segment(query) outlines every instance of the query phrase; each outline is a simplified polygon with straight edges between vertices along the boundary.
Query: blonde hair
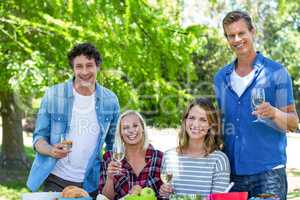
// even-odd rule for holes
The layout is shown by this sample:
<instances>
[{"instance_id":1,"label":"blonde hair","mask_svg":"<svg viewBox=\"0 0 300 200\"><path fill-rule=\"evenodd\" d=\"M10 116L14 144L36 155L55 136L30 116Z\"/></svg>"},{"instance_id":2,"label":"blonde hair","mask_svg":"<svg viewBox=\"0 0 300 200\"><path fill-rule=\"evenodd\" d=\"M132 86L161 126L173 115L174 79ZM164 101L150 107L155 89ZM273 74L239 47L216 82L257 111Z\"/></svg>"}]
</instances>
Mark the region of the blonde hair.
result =
<instances>
[{"instance_id":1,"label":"blonde hair","mask_svg":"<svg viewBox=\"0 0 300 200\"><path fill-rule=\"evenodd\" d=\"M128 110L126 111L120 115L120 116L117 123L115 138L115 141L122 141L124 145L124 140L122 139L121 132L121 122L124 117L130 115L134 115L138 117L143 129L143 149L147 149L149 145L148 134L146 129L146 125L145 121L141 115L141 114L136 111L132 110Z\"/></svg>"},{"instance_id":2,"label":"blonde hair","mask_svg":"<svg viewBox=\"0 0 300 200\"><path fill-rule=\"evenodd\" d=\"M199 98L193 101L188 105L186 110L183 115L181 123L181 128L179 132L178 138L178 145L177 150L178 148L179 153L183 153L184 150L186 150L189 144L189 136L187 132L186 131L186 120L188 116L190 111L194 106L198 106L203 109L205 110L210 128L209 129L207 135L205 136L204 143L205 156L206 156L216 150L221 150L223 147L223 142L221 134L220 125L220 119L219 114L216 110L209 99Z\"/></svg>"}]
</instances>

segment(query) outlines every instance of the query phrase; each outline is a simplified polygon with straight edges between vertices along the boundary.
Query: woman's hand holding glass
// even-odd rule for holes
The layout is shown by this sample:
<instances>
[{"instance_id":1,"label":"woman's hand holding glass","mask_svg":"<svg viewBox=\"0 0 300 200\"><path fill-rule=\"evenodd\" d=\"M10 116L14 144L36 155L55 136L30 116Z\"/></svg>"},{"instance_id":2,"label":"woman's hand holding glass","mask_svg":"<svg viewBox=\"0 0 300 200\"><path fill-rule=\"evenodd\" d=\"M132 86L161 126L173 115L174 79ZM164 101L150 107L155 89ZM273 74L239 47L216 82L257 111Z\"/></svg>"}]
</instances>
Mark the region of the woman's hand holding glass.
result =
<instances>
[{"instance_id":1,"label":"woman's hand holding glass","mask_svg":"<svg viewBox=\"0 0 300 200\"><path fill-rule=\"evenodd\" d=\"M168 198L169 196L173 191L173 189L171 183L173 177L173 173L171 169L167 168L166 166L162 166L161 170L160 174L161 172L161 179L163 182L163 184L160 189L160 193L159 191L161 197L164 198Z\"/></svg>"},{"instance_id":2,"label":"woman's hand holding glass","mask_svg":"<svg viewBox=\"0 0 300 200\"><path fill-rule=\"evenodd\" d=\"M112 158L113 158L108 167L108 171L109 170L114 174L112 175L117 175L121 174L122 169L122 165L121 161L124 159L125 155L125 149L124 144L120 141L116 141L114 144L112 152L113 153Z\"/></svg>"},{"instance_id":3,"label":"woman's hand holding glass","mask_svg":"<svg viewBox=\"0 0 300 200\"><path fill-rule=\"evenodd\" d=\"M168 197L169 197L172 192L173 194L173 189L171 184L169 183L163 183L163 184L160 188L160 192L159 190L160 197L168 199Z\"/></svg>"},{"instance_id":4,"label":"woman's hand holding glass","mask_svg":"<svg viewBox=\"0 0 300 200\"><path fill-rule=\"evenodd\" d=\"M113 179L115 175L121 174L122 169L122 165L121 162L113 160L108 164L107 173L108 178Z\"/></svg>"}]
</instances>

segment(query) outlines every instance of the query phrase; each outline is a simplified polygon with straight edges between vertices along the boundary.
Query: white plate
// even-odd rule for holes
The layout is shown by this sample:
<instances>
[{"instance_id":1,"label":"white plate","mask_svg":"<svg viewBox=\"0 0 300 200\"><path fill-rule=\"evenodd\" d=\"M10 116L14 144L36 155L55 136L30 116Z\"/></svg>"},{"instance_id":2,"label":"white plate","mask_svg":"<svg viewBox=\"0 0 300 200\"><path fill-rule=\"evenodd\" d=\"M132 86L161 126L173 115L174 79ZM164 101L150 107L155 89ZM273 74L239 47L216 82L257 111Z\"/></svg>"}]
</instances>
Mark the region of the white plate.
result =
<instances>
[{"instance_id":1,"label":"white plate","mask_svg":"<svg viewBox=\"0 0 300 200\"><path fill-rule=\"evenodd\" d=\"M101 194L98 194L96 200L107 200L109 199L105 196Z\"/></svg>"},{"instance_id":2,"label":"white plate","mask_svg":"<svg viewBox=\"0 0 300 200\"><path fill-rule=\"evenodd\" d=\"M109 199L105 196L101 194L98 194L96 200L107 200ZM124 196L123 198L118 199L120 200L124 200Z\"/></svg>"},{"instance_id":3,"label":"white plate","mask_svg":"<svg viewBox=\"0 0 300 200\"><path fill-rule=\"evenodd\" d=\"M61 197L61 196L60 192L36 192L32 193L26 193L22 194L22 200L54 200L52 199L57 198Z\"/></svg>"}]
</instances>

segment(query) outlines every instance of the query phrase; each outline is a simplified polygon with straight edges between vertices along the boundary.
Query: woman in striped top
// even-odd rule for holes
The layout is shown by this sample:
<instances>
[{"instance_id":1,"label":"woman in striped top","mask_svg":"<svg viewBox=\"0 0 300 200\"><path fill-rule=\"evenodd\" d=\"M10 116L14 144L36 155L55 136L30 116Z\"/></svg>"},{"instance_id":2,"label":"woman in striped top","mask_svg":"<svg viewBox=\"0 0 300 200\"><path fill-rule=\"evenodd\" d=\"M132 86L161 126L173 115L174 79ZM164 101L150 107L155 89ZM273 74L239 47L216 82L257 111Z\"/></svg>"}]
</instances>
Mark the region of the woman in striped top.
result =
<instances>
[{"instance_id":1,"label":"woman in striped top","mask_svg":"<svg viewBox=\"0 0 300 200\"><path fill-rule=\"evenodd\" d=\"M221 150L223 144L220 131L220 121L219 116L212 104L208 99L199 98L190 103L186 111L183 116L181 128L179 135L179 142L178 146L165 152L163 166L166 169L171 171L173 175L172 177L171 184L166 183L161 186L160 191L160 195L163 197L168 197L172 191L176 194L200 194L203 198L212 193L224 192L229 183L230 171L230 165L227 157Z\"/></svg>"}]
</instances>

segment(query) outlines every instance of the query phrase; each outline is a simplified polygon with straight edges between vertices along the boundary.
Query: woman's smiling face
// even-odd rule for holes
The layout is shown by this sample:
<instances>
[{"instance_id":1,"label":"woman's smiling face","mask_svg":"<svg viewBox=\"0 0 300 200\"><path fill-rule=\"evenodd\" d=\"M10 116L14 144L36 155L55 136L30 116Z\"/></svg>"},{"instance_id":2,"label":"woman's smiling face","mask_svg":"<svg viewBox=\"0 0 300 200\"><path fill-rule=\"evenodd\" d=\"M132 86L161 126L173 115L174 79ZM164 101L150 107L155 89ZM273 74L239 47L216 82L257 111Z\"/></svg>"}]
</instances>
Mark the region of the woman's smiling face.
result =
<instances>
[{"instance_id":1,"label":"woman's smiling face","mask_svg":"<svg viewBox=\"0 0 300 200\"><path fill-rule=\"evenodd\" d=\"M207 134L209 129L209 123L206 112L204 109L199 106L196 105L191 108L185 121L186 131L189 136L190 140L203 140Z\"/></svg>"},{"instance_id":2,"label":"woman's smiling face","mask_svg":"<svg viewBox=\"0 0 300 200\"><path fill-rule=\"evenodd\" d=\"M134 114L130 114L125 116L124 116L121 121L121 137L122 137L125 144L130 145L135 145L139 144L143 142L143 137L144 137L143 133L144 131L140 120L138 116Z\"/></svg>"}]
</instances>

